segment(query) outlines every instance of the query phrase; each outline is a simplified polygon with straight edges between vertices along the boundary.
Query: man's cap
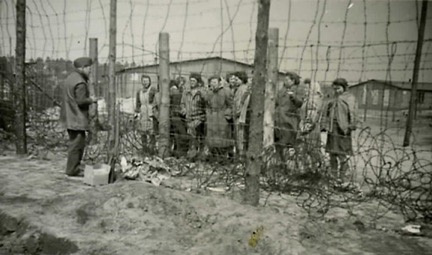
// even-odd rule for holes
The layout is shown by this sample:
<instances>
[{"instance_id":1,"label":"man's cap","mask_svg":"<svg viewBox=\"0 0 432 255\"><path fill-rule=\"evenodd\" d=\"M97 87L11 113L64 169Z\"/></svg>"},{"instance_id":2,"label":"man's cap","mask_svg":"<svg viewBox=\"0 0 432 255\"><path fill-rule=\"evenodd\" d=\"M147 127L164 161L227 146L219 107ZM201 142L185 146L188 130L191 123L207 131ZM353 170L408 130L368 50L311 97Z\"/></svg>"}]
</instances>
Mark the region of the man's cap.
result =
<instances>
[{"instance_id":1,"label":"man's cap","mask_svg":"<svg viewBox=\"0 0 432 255\"><path fill-rule=\"evenodd\" d=\"M92 59L89 57L79 57L81 58L77 58L74 62L74 67L76 68L87 67L92 65L93 63Z\"/></svg>"}]
</instances>

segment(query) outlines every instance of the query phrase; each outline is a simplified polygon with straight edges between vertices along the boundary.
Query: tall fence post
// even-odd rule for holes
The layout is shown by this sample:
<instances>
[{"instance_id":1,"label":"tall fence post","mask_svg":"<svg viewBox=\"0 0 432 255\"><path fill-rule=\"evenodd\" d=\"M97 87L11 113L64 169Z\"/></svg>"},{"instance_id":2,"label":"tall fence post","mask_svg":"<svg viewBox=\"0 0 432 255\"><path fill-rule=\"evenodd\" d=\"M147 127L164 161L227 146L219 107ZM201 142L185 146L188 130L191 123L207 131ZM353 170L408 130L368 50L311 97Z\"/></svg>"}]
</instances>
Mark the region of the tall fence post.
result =
<instances>
[{"instance_id":1,"label":"tall fence post","mask_svg":"<svg viewBox=\"0 0 432 255\"><path fill-rule=\"evenodd\" d=\"M247 154L247 166L245 180L244 202L251 205L256 206L259 204L259 198L260 192L259 185L259 177L262 163L260 160L262 151L263 139L263 125L264 103L264 97L266 78L266 62L267 56L268 34L269 22L270 0L259 0L258 9L258 13L256 35L256 46L254 60L254 75L252 85L250 102L251 114L249 140L249 146Z\"/></svg>"},{"instance_id":2,"label":"tall fence post","mask_svg":"<svg viewBox=\"0 0 432 255\"><path fill-rule=\"evenodd\" d=\"M422 5L421 13L420 24L418 32L417 46L415 59L413 73L411 94L406 129L403 144L404 148L410 145L410 139L412 132L413 121L415 114L417 103L417 87L419 70L423 43L426 20L428 0L423 0Z\"/></svg>"},{"instance_id":3,"label":"tall fence post","mask_svg":"<svg viewBox=\"0 0 432 255\"><path fill-rule=\"evenodd\" d=\"M267 74L268 80L265 86L264 111L264 136L263 147L266 148L274 144L274 122L275 100L275 94L276 86L278 79L278 50L279 32L278 28L270 28L268 32L269 39L268 42L268 51Z\"/></svg>"},{"instance_id":4,"label":"tall fence post","mask_svg":"<svg viewBox=\"0 0 432 255\"><path fill-rule=\"evenodd\" d=\"M91 73L90 77L89 90L90 96L96 96L96 89L98 86L98 42L97 38L90 38L89 41L90 50L90 54L89 54L93 61L93 64L91 68ZM97 142L98 117L98 113L97 104L92 104L90 107L90 125L89 140L90 144L96 144Z\"/></svg>"},{"instance_id":5,"label":"tall fence post","mask_svg":"<svg viewBox=\"0 0 432 255\"><path fill-rule=\"evenodd\" d=\"M116 81L115 72L116 50L116 14L117 0L110 0L110 11L109 50L109 60L108 75L109 79L108 92L108 99L107 103L108 109L109 140L109 159L111 166L115 162L116 146L115 147L116 135L116 116L116 97Z\"/></svg>"},{"instance_id":6,"label":"tall fence post","mask_svg":"<svg viewBox=\"0 0 432 255\"><path fill-rule=\"evenodd\" d=\"M159 126L159 132L158 151L159 157L163 158L168 156L169 150L170 140L169 142L170 134L170 126L169 111L170 101L169 74L169 33L159 33L159 54L160 58L159 63L159 69L158 71L160 80L160 97Z\"/></svg>"},{"instance_id":7,"label":"tall fence post","mask_svg":"<svg viewBox=\"0 0 432 255\"><path fill-rule=\"evenodd\" d=\"M26 110L25 99L26 95L25 74L25 61L26 29L26 0L17 0L16 7L16 12L17 16L16 23L16 57L15 66L16 74L14 90L15 123L15 133L16 137L15 141L16 147L16 154L21 155L27 154L27 144L25 123L26 121Z\"/></svg>"}]
</instances>

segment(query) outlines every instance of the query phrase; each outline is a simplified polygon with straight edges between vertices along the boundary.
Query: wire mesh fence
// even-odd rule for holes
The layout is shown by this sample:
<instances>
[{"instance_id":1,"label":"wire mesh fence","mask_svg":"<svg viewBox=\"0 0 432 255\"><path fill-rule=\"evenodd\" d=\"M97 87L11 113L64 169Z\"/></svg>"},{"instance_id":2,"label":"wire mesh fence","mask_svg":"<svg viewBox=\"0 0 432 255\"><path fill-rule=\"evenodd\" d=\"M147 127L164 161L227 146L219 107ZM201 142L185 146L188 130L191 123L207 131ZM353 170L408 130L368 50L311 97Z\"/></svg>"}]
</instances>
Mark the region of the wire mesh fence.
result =
<instances>
[{"instance_id":1,"label":"wire mesh fence","mask_svg":"<svg viewBox=\"0 0 432 255\"><path fill-rule=\"evenodd\" d=\"M353 153L347 160L346 182L340 183L331 171L331 160L325 149L327 137L321 131L321 121L315 121L315 134L295 132L295 144L285 148L277 141L257 155L262 165L261 186L265 191L289 193L298 199L298 204L312 213L325 214L331 207L340 206L356 207L371 201L377 201L388 210L399 209L408 220L418 217L432 218L432 165L430 160L431 144L430 130L432 103L431 51L430 16L427 21L419 75L422 85L418 93L417 115L413 145L409 148L401 147L409 101L419 15L419 1L325 1L308 2L273 0L269 25L280 29L277 60L280 81L276 82L276 92L284 88L285 71L295 71L303 77L299 87L306 92L310 89L303 81L307 78L320 84L320 100L327 102L333 97L331 82L340 76L347 79L358 102L357 113L362 122L352 134ZM246 74L245 86L251 83L255 45L255 31L258 2L253 0L225 1L131 1L118 1L118 55L116 66L116 95L119 149L116 154L118 171L127 179L137 179L157 182L169 175L189 183L188 189L196 191L211 189L227 192L244 187L245 167L244 157L250 137L249 122L248 92L237 98L230 84L230 73L242 71ZM58 151L66 148L67 138L58 125L61 86L73 67L71 59L88 54L90 37L99 39L96 95L101 98L98 102L99 131L97 143L87 146L85 158L89 163L107 161L110 151L108 113L107 109L109 13L107 1L79 1L72 6L68 1L27 1L26 89L27 131L33 154L43 150ZM15 1L1 1L1 7L1 120L2 140L13 138L13 111L14 57ZM169 153L172 157L163 160L158 158L160 94L158 35L161 30L170 34L170 78ZM202 120L186 112L186 102L181 102L191 88L191 72L201 75L202 105L194 110L201 113ZM310 105L308 100L303 100L303 108L299 107L296 117L302 123L307 120L299 113ZM220 77L224 89L214 87L210 82L213 76ZM151 80L150 88L143 88L142 75L147 75ZM272 124L272 128L290 129Z\"/></svg>"}]
</instances>

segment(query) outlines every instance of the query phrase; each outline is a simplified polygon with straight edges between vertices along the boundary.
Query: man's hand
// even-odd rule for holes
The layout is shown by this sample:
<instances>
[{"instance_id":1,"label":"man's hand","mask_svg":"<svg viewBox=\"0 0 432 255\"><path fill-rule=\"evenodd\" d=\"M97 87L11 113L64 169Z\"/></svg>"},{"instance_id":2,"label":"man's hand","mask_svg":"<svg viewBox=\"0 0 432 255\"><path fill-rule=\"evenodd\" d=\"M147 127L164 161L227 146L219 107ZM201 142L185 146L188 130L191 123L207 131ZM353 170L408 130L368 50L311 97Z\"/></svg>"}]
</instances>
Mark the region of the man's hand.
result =
<instances>
[{"instance_id":1,"label":"man's hand","mask_svg":"<svg viewBox=\"0 0 432 255\"><path fill-rule=\"evenodd\" d=\"M98 99L94 96L90 96L90 98L92 101L92 103L97 103Z\"/></svg>"}]
</instances>

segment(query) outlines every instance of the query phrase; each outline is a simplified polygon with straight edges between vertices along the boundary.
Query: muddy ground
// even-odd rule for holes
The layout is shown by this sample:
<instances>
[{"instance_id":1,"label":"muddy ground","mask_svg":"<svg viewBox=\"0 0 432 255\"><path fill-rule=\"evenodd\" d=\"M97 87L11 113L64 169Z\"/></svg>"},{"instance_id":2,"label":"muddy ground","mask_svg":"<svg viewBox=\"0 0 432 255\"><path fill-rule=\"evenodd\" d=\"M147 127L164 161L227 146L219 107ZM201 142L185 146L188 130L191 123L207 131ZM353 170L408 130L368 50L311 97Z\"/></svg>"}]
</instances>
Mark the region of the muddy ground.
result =
<instances>
[{"instance_id":1,"label":"muddy ground","mask_svg":"<svg viewBox=\"0 0 432 255\"><path fill-rule=\"evenodd\" d=\"M81 178L67 178L64 173L66 153L62 151L40 153L34 158L18 157L9 149L0 145L0 255L14 254L80 254L85 255L162 254L209 255L262 254L277 255L302 254L306 255L315 254L432 254L432 228L422 223L421 236L405 235L399 230L407 224L399 211L386 209L376 201L358 204L333 206L323 218L312 217L299 205L297 196L283 194L261 192L261 206L253 207L241 204L241 191L238 187L230 192L202 191L198 194L192 187L193 180L188 177L172 177L158 186L143 181L122 181L105 186L95 187L84 185ZM430 161L432 134L429 124L415 130L416 146L428 150L423 153ZM396 123L389 131L396 144L401 144L403 133Z\"/></svg>"},{"instance_id":2,"label":"muddy ground","mask_svg":"<svg viewBox=\"0 0 432 255\"><path fill-rule=\"evenodd\" d=\"M396 212L389 212L371 225L371 214L377 212L377 205L372 203L351 209L333 208L322 219L310 218L304 210L297 205L295 197L286 195L263 193L261 201L267 203L255 208L239 203L241 194L237 190L227 196L217 192L194 193L137 181L124 181L102 187L90 187L83 184L80 178L66 178L63 172L65 163L64 152L51 154L46 160L21 158L8 153L0 157L0 254L178 254L309 254L432 254L432 239L427 237L407 236L396 232L405 224L401 215ZM250 242L252 233L260 227L264 227L253 248ZM170 182L185 182L172 178Z\"/></svg>"}]
</instances>

